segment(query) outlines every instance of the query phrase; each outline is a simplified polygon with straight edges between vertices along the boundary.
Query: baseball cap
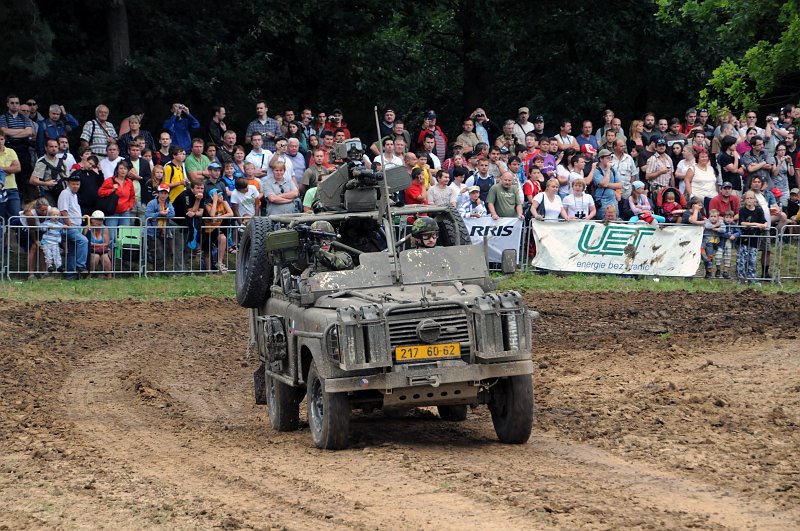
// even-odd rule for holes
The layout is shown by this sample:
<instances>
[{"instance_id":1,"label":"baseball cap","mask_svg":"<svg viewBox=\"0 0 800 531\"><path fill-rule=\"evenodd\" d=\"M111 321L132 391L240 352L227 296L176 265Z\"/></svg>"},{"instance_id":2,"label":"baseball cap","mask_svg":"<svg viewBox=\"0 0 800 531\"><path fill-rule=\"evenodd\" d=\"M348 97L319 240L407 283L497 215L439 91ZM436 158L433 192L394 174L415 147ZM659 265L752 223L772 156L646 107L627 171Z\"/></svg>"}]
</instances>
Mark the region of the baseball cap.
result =
<instances>
[{"instance_id":1,"label":"baseball cap","mask_svg":"<svg viewBox=\"0 0 800 531\"><path fill-rule=\"evenodd\" d=\"M503 154L508 154L510 151L507 146L504 146L500 148L500 153Z\"/></svg>"},{"instance_id":2,"label":"baseball cap","mask_svg":"<svg viewBox=\"0 0 800 531\"><path fill-rule=\"evenodd\" d=\"M603 148L605 149L600 150L599 155L598 153L598 158L608 157L612 155L612 152L607 149Z\"/></svg>"},{"instance_id":3,"label":"baseball cap","mask_svg":"<svg viewBox=\"0 0 800 531\"><path fill-rule=\"evenodd\" d=\"M590 144L584 144L581 148L581 152L584 153L590 154L594 154L598 151Z\"/></svg>"},{"instance_id":4,"label":"baseball cap","mask_svg":"<svg viewBox=\"0 0 800 531\"><path fill-rule=\"evenodd\" d=\"M160 184L158 187L158 191L164 191L169 192L170 190L169 186L165 184Z\"/></svg>"},{"instance_id":5,"label":"baseball cap","mask_svg":"<svg viewBox=\"0 0 800 531\"><path fill-rule=\"evenodd\" d=\"M533 121L536 122L544 122L544 119L542 115L537 115L534 119Z\"/></svg>"},{"instance_id":6,"label":"baseball cap","mask_svg":"<svg viewBox=\"0 0 800 531\"><path fill-rule=\"evenodd\" d=\"M666 140L663 138L659 136L655 141L656 146L666 146L667 144Z\"/></svg>"},{"instance_id":7,"label":"baseball cap","mask_svg":"<svg viewBox=\"0 0 800 531\"><path fill-rule=\"evenodd\" d=\"M67 178L68 181L76 182L80 182L81 178L79 172L72 172Z\"/></svg>"},{"instance_id":8,"label":"baseball cap","mask_svg":"<svg viewBox=\"0 0 800 531\"><path fill-rule=\"evenodd\" d=\"M792 188L790 191L790 195L793 194L800 194L800 188Z\"/></svg>"},{"instance_id":9,"label":"baseball cap","mask_svg":"<svg viewBox=\"0 0 800 531\"><path fill-rule=\"evenodd\" d=\"M91 219L99 219L104 220L105 216L104 212L100 210L94 210L91 215Z\"/></svg>"},{"instance_id":10,"label":"baseball cap","mask_svg":"<svg viewBox=\"0 0 800 531\"><path fill-rule=\"evenodd\" d=\"M425 115L425 119L429 119L429 120L438 118L434 110L428 110Z\"/></svg>"},{"instance_id":11,"label":"baseball cap","mask_svg":"<svg viewBox=\"0 0 800 531\"><path fill-rule=\"evenodd\" d=\"M731 182L725 181L724 183L723 181L721 188L733 188L733 186Z\"/></svg>"},{"instance_id":12,"label":"baseball cap","mask_svg":"<svg viewBox=\"0 0 800 531\"><path fill-rule=\"evenodd\" d=\"M332 115L339 114L343 114L342 110L338 108L335 108L331 113Z\"/></svg>"},{"instance_id":13,"label":"baseball cap","mask_svg":"<svg viewBox=\"0 0 800 531\"><path fill-rule=\"evenodd\" d=\"M637 180L632 183L632 187L635 189L643 189L645 186L643 182L638 180Z\"/></svg>"},{"instance_id":14,"label":"baseball cap","mask_svg":"<svg viewBox=\"0 0 800 531\"><path fill-rule=\"evenodd\" d=\"M480 192L480 187L478 186L471 186L467 189L470 193L475 191Z\"/></svg>"},{"instance_id":15,"label":"baseball cap","mask_svg":"<svg viewBox=\"0 0 800 531\"><path fill-rule=\"evenodd\" d=\"M208 169L220 169L222 168L220 164L216 162L211 162L213 163L209 164Z\"/></svg>"},{"instance_id":16,"label":"baseball cap","mask_svg":"<svg viewBox=\"0 0 800 531\"><path fill-rule=\"evenodd\" d=\"M524 106L518 109L518 114L525 113L529 113L529 108Z\"/></svg>"}]
</instances>

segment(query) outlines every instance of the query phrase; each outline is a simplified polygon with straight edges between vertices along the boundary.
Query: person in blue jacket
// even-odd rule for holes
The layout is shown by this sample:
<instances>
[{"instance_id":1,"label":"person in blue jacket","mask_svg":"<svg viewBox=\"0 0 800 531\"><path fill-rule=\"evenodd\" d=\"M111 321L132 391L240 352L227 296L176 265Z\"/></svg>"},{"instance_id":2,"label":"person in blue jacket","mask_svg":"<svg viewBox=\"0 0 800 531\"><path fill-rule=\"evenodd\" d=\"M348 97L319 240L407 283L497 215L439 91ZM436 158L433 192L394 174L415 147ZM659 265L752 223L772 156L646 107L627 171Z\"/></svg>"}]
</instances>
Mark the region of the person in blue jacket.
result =
<instances>
[{"instance_id":1,"label":"person in blue jacket","mask_svg":"<svg viewBox=\"0 0 800 531\"><path fill-rule=\"evenodd\" d=\"M188 152L190 151L192 137L191 130L200 128L200 123L190 112L188 107L180 103L174 103L171 108L172 115L164 123L164 130L170 134L173 143L182 147Z\"/></svg>"}]
</instances>

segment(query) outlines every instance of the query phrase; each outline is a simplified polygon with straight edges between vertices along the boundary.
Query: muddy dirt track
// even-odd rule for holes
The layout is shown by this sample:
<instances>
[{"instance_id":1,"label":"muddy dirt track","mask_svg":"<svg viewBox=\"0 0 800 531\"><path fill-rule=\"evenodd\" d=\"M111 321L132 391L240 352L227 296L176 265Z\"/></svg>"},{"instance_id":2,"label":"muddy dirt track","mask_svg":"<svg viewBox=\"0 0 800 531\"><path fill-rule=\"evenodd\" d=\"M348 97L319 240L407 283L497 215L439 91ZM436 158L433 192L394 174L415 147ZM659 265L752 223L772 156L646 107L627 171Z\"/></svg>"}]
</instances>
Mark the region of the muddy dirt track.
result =
<instances>
[{"instance_id":1,"label":"muddy dirt track","mask_svg":"<svg viewBox=\"0 0 800 531\"><path fill-rule=\"evenodd\" d=\"M355 413L350 449L334 453L313 449L306 424L297 433L277 433L268 427L266 408L253 405L251 376L256 361L246 359L245 313L232 302L200 299L160 303L27 304L0 301L0 528L219 528L356 529L739 528L784 529L800 527L800 295L740 295L550 294L528 302L544 316L536 325L536 420L533 439L521 447L497 444L487 409L473 410L465 423L444 423L426 408L401 419ZM653 297L671 301L669 310L651 310Z\"/></svg>"}]
</instances>

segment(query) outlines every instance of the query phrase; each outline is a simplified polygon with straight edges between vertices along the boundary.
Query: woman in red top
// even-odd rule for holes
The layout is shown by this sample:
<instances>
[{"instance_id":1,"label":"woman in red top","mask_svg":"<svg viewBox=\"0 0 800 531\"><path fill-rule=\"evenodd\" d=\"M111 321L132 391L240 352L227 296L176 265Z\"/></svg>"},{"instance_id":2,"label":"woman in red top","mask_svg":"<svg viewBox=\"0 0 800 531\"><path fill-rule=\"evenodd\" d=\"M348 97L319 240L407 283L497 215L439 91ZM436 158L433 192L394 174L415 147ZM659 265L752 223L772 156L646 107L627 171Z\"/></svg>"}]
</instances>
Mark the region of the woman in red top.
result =
<instances>
[{"instance_id":1,"label":"woman in red top","mask_svg":"<svg viewBox=\"0 0 800 531\"><path fill-rule=\"evenodd\" d=\"M118 201L113 216L105 218L105 225L110 228L112 242L116 237L117 230L114 227L131 225L130 212L134 205L135 199L135 193L132 180L128 176L132 166L128 160L122 160L117 165L113 176L105 180L98 191L98 196L101 198L107 197L114 193L118 197Z\"/></svg>"}]
</instances>

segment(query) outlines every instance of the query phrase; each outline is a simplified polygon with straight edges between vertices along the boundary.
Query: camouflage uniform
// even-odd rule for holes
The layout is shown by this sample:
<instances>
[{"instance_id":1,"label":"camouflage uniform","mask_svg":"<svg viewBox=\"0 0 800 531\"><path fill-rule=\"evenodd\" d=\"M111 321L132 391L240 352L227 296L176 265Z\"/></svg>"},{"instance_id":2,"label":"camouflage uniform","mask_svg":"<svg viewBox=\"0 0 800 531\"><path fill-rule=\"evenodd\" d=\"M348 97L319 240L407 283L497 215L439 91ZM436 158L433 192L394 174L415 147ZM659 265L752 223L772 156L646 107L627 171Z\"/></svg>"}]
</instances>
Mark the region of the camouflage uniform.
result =
<instances>
[{"instance_id":1,"label":"camouflage uniform","mask_svg":"<svg viewBox=\"0 0 800 531\"><path fill-rule=\"evenodd\" d=\"M333 252L318 250L315 255L316 259L314 270L314 272L335 271L344 270L353 268L353 259L348 253L339 251L340 252Z\"/></svg>"},{"instance_id":2,"label":"camouflage uniform","mask_svg":"<svg viewBox=\"0 0 800 531\"><path fill-rule=\"evenodd\" d=\"M307 268L302 274L300 278L307 278L312 275L319 272L336 271L350 269L354 266L352 257L346 252L327 251L320 249L315 252L315 263ZM311 230L330 234L334 233L333 225L326 221L315 221L311 226Z\"/></svg>"}]
</instances>

